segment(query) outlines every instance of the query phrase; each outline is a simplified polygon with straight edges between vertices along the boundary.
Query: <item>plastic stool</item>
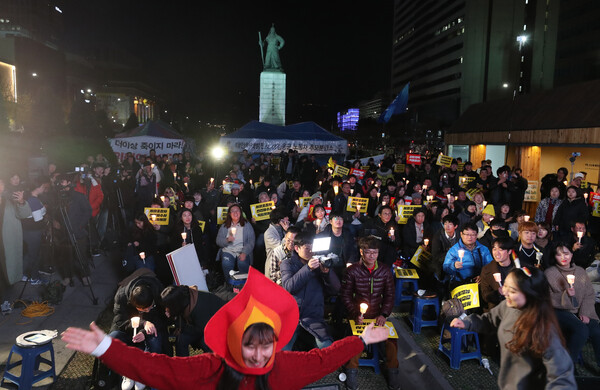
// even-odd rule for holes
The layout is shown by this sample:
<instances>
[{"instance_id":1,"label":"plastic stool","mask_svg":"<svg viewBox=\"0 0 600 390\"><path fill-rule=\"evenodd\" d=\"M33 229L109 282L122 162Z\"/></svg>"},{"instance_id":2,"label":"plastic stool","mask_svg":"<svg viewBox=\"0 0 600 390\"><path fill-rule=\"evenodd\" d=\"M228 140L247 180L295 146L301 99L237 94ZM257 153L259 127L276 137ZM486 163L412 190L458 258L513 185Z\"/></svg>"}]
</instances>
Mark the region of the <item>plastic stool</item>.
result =
<instances>
[{"instance_id":1,"label":"plastic stool","mask_svg":"<svg viewBox=\"0 0 600 390\"><path fill-rule=\"evenodd\" d=\"M481 354L479 341L477 333L449 326L448 324L444 323L440 337L439 350L450 359L450 367L454 369L459 369L461 361L471 359L478 359L481 364ZM473 335L475 341L476 349L470 352L463 352L462 349L463 344L467 351L469 346L467 336ZM451 339L444 338L444 333L445 329L451 333ZM450 340L450 349L448 349L443 345Z\"/></svg>"},{"instance_id":2,"label":"plastic stool","mask_svg":"<svg viewBox=\"0 0 600 390\"><path fill-rule=\"evenodd\" d=\"M245 284L247 279L237 279L229 278L228 280L228 284L233 287L232 288L234 293L238 294Z\"/></svg>"},{"instance_id":3,"label":"plastic stool","mask_svg":"<svg viewBox=\"0 0 600 390\"><path fill-rule=\"evenodd\" d=\"M397 306L406 301L412 301L414 292L418 291L418 280L410 278L396 278L395 301L395 305Z\"/></svg>"},{"instance_id":4,"label":"plastic stool","mask_svg":"<svg viewBox=\"0 0 600 390\"><path fill-rule=\"evenodd\" d=\"M372 352L372 358L370 359L359 359L359 366L373 367L375 374L380 374L378 343L376 344L372 344L368 346L367 347L366 351Z\"/></svg>"},{"instance_id":5,"label":"plastic stool","mask_svg":"<svg viewBox=\"0 0 600 390\"><path fill-rule=\"evenodd\" d=\"M435 294L431 295L420 296L415 293L413 299L413 309L411 314L409 318L413 326L413 332L416 334L420 334L422 327L429 326L437 326L438 324L437 318L438 318L440 309L438 297ZM425 306L433 306L435 311L435 319L431 320L423 320L423 311Z\"/></svg>"},{"instance_id":6,"label":"plastic stool","mask_svg":"<svg viewBox=\"0 0 600 390\"><path fill-rule=\"evenodd\" d=\"M29 347L23 347L15 344L12 348L7 361L6 368L0 386L3 386L5 379L9 380L17 385L20 390L30 390L34 384L48 377L56 378L54 362L54 351L52 341L45 344ZM13 353L21 354L22 360L15 363L11 363L11 358ZM21 371L20 377L8 372L21 364ZM40 372L39 368L41 363L49 365L50 369ZM46 352L50 352L50 360L40 356ZM35 372L39 372L36 376Z\"/></svg>"}]
</instances>

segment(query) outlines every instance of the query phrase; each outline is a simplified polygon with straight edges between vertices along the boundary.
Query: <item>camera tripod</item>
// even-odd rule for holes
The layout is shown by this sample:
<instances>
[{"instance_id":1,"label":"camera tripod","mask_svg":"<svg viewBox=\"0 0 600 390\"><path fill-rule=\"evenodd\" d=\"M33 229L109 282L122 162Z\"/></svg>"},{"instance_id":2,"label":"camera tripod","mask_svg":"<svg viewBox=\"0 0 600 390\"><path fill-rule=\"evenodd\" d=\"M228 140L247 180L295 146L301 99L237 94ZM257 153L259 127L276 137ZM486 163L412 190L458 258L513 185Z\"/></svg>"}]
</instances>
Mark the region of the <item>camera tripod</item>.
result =
<instances>
[{"instance_id":1,"label":"camera tripod","mask_svg":"<svg viewBox=\"0 0 600 390\"><path fill-rule=\"evenodd\" d=\"M84 263L84 259L81 252L74 233L70 219L68 215L67 207L67 203L61 201L59 208L61 215L66 231L66 233L74 250L81 269L81 270L85 270ZM98 305L98 299L95 295L90 281L88 285L91 293L93 305Z\"/></svg>"}]
</instances>

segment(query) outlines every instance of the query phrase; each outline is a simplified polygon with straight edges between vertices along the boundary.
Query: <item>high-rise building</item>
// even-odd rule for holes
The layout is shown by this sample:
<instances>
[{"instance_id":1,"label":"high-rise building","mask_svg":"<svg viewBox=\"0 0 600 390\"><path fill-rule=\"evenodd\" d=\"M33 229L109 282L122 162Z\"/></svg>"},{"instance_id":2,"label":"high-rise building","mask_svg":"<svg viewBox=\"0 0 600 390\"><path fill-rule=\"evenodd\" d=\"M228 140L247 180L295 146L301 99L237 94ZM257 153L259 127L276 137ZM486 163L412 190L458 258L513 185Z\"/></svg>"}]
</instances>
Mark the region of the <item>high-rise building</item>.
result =
<instances>
[{"instance_id":1,"label":"high-rise building","mask_svg":"<svg viewBox=\"0 0 600 390\"><path fill-rule=\"evenodd\" d=\"M12 36L15 37L25 37L51 47L56 48L60 43L63 32L63 11L62 9L64 1L58 0L0 0L0 37Z\"/></svg>"},{"instance_id":2,"label":"high-rise building","mask_svg":"<svg viewBox=\"0 0 600 390\"><path fill-rule=\"evenodd\" d=\"M425 0L419 1L395 0L392 58L392 95L397 94L407 82L411 83L409 106L418 122L430 128L445 128L472 104L542 89L553 88L559 0L505 0L501 1L485 0Z\"/></svg>"},{"instance_id":3,"label":"high-rise building","mask_svg":"<svg viewBox=\"0 0 600 390\"><path fill-rule=\"evenodd\" d=\"M342 131L353 130L351 131L357 130L360 113L358 108L350 108L346 113L338 112L337 115L337 124L338 128Z\"/></svg>"}]
</instances>

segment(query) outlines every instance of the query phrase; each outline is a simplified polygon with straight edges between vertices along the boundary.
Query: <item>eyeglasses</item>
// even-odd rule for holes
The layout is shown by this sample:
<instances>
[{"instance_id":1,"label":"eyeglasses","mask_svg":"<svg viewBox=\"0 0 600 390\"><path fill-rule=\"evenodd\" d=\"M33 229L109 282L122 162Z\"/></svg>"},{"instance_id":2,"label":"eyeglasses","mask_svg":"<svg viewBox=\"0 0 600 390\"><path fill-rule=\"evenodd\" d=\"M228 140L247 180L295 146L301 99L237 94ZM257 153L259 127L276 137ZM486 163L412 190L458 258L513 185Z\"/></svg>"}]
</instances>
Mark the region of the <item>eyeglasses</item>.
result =
<instances>
[{"instance_id":1,"label":"eyeglasses","mask_svg":"<svg viewBox=\"0 0 600 390\"><path fill-rule=\"evenodd\" d=\"M144 308L136 308L138 312L146 312L146 313L150 311L156 307L156 305L153 301L153 304L151 306Z\"/></svg>"},{"instance_id":2,"label":"eyeglasses","mask_svg":"<svg viewBox=\"0 0 600 390\"><path fill-rule=\"evenodd\" d=\"M461 234L467 237L477 237L477 233L466 233L465 232L461 233Z\"/></svg>"},{"instance_id":3,"label":"eyeglasses","mask_svg":"<svg viewBox=\"0 0 600 390\"><path fill-rule=\"evenodd\" d=\"M334 217L330 219L333 221L343 221L343 218L339 217Z\"/></svg>"},{"instance_id":4,"label":"eyeglasses","mask_svg":"<svg viewBox=\"0 0 600 390\"><path fill-rule=\"evenodd\" d=\"M373 250L364 250L362 251L365 256L377 256L379 252L379 250L375 249Z\"/></svg>"}]
</instances>

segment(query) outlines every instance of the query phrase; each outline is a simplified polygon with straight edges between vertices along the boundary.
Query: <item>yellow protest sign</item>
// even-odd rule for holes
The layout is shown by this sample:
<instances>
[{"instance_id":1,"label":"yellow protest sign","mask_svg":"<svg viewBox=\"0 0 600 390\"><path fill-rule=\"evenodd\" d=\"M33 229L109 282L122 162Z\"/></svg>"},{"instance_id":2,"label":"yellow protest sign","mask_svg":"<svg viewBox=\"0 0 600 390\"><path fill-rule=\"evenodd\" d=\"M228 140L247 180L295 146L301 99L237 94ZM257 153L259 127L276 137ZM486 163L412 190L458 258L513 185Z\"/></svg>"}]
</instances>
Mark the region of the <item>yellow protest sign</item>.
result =
<instances>
[{"instance_id":1,"label":"yellow protest sign","mask_svg":"<svg viewBox=\"0 0 600 390\"><path fill-rule=\"evenodd\" d=\"M399 219L397 223L400 224L405 224L407 223L409 218L413 215L414 211L422 207L421 205L398 205L398 213Z\"/></svg>"},{"instance_id":2,"label":"yellow protest sign","mask_svg":"<svg viewBox=\"0 0 600 390\"><path fill-rule=\"evenodd\" d=\"M293 188L293 180L291 180L287 182L288 188L289 189Z\"/></svg>"},{"instance_id":3,"label":"yellow protest sign","mask_svg":"<svg viewBox=\"0 0 600 390\"><path fill-rule=\"evenodd\" d=\"M300 197L299 200L299 206L302 208L306 207L310 202L311 198L312 197Z\"/></svg>"},{"instance_id":4,"label":"yellow protest sign","mask_svg":"<svg viewBox=\"0 0 600 390\"><path fill-rule=\"evenodd\" d=\"M463 188L466 188L469 183L475 180L475 177L469 176L459 176L458 181L459 186Z\"/></svg>"},{"instance_id":5,"label":"yellow protest sign","mask_svg":"<svg viewBox=\"0 0 600 390\"><path fill-rule=\"evenodd\" d=\"M419 268L422 268L421 263L425 261L425 262L430 260L431 258L431 253L426 250L423 246L419 246L419 247L415 252L413 256L410 261L413 264Z\"/></svg>"},{"instance_id":6,"label":"yellow protest sign","mask_svg":"<svg viewBox=\"0 0 600 390\"><path fill-rule=\"evenodd\" d=\"M366 166L361 166L361 168L359 169L366 171L364 172L368 172L370 170L370 166L368 165L364 165Z\"/></svg>"},{"instance_id":7,"label":"yellow protest sign","mask_svg":"<svg viewBox=\"0 0 600 390\"><path fill-rule=\"evenodd\" d=\"M459 164L458 162L457 171L459 172L463 172L464 170L465 162L460 162Z\"/></svg>"},{"instance_id":8,"label":"yellow protest sign","mask_svg":"<svg viewBox=\"0 0 600 390\"><path fill-rule=\"evenodd\" d=\"M405 170L405 164L395 164L394 167L394 173L403 173Z\"/></svg>"},{"instance_id":9,"label":"yellow protest sign","mask_svg":"<svg viewBox=\"0 0 600 390\"><path fill-rule=\"evenodd\" d=\"M148 219L152 224L161 225L168 225L169 221L169 217L170 209L168 208L149 208L144 208L144 213L148 218Z\"/></svg>"},{"instance_id":10,"label":"yellow protest sign","mask_svg":"<svg viewBox=\"0 0 600 390\"><path fill-rule=\"evenodd\" d=\"M440 153L438 156L436 163L436 165L447 167L449 168L451 166L452 158L451 156L447 156Z\"/></svg>"},{"instance_id":11,"label":"yellow protest sign","mask_svg":"<svg viewBox=\"0 0 600 390\"><path fill-rule=\"evenodd\" d=\"M202 230L202 232L204 232L205 226L205 221L199 220L197 220L198 223Z\"/></svg>"},{"instance_id":12,"label":"yellow protest sign","mask_svg":"<svg viewBox=\"0 0 600 390\"><path fill-rule=\"evenodd\" d=\"M227 182L223 183L223 194L231 194L231 190L232 186L236 183L230 182Z\"/></svg>"},{"instance_id":13,"label":"yellow protest sign","mask_svg":"<svg viewBox=\"0 0 600 390\"><path fill-rule=\"evenodd\" d=\"M397 267L395 270L395 274L396 278L401 279L419 279L419 276L416 269L401 268Z\"/></svg>"},{"instance_id":14,"label":"yellow protest sign","mask_svg":"<svg viewBox=\"0 0 600 390\"><path fill-rule=\"evenodd\" d=\"M333 175L335 176L339 176L343 177L348 175L349 173L349 169L345 167L340 165L336 165L334 171Z\"/></svg>"},{"instance_id":15,"label":"yellow protest sign","mask_svg":"<svg viewBox=\"0 0 600 390\"><path fill-rule=\"evenodd\" d=\"M330 168L335 168L336 164L336 163L332 158L331 156L328 161L327 166Z\"/></svg>"},{"instance_id":16,"label":"yellow protest sign","mask_svg":"<svg viewBox=\"0 0 600 390\"><path fill-rule=\"evenodd\" d=\"M596 201L597 202L593 202L592 215L592 216L596 217L600 217L600 202Z\"/></svg>"},{"instance_id":17,"label":"yellow protest sign","mask_svg":"<svg viewBox=\"0 0 600 390\"><path fill-rule=\"evenodd\" d=\"M250 205L251 213L252 217L257 221L266 220L270 218L270 214L273 209L274 205L273 200L268 202L259 203Z\"/></svg>"},{"instance_id":18,"label":"yellow protest sign","mask_svg":"<svg viewBox=\"0 0 600 390\"><path fill-rule=\"evenodd\" d=\"M217 207L217 224L220 225L224 223L228 213L228 207Z\"/></svg>"},{"instance_id":19,"label":"yellow protest sign","mask_svg":"<svg viewBox=\"0 0 600 390\"><path fill-rule=\"evenodd\" d=\"M478 283L471 283L456 287L451 293L451 297L459 299L463 305L464 309L476 308L480 306Z\"/></svg>"},{"instance_id":20,"label":"yellow protest sign","mask_svg":"<svg viewBox=\"0 0 600 390\"><path fill-rule=\"evenodd\" d=\"M356 212L357 210L357 205L359 205L361 213L362 212L366 212L367 210L369 198L355 197L348 197L347 207L347 211Z\"/></svg>"},{"instance_id":21,"label":"yellow protest sign","mask_svg":"<svg viewBox=\"0 0 600 390\"><path fill-rule=\"evenodd\" d=\"M585 180L582 180L581 183L580 188L585 189L587 189L589 186L589 182Z\"/></svg>"},{"instance_id":22,"label":"yellow protest sign","mask_svg":"<svg viewBox=\"0 0 600 390\"><path fill-rule=\"evenodd\" d=\"M349 320L349 321L353 335L357 336L361 335L367 325L375 321L375 319L364 319L363 324L357 325L354 320ZM388 329L388 338L395 339L399 337L391 321L386 321L384 326Z\"/></svg>"},{"instance_id":23,"label":"yellow protest sign","mask_svg":"<svg viewBox=\"0 0 600 390\"><path fill-rule=\"evenodd\" d=\"M474 199L474 195L480 191L478 188L470 188L466 193L467 198L472 201Z\"/></svg>"}]
</instances>

